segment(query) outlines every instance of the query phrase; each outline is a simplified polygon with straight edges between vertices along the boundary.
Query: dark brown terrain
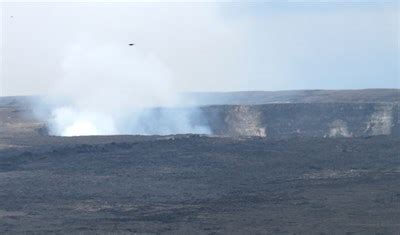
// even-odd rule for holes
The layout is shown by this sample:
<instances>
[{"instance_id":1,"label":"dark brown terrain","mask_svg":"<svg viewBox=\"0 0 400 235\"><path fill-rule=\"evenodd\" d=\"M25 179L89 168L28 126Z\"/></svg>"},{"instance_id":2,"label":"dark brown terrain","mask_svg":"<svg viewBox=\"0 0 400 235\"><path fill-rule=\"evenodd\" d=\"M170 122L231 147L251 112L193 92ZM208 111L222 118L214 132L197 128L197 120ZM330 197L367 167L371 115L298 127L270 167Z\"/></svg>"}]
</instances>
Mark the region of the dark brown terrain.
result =
<instances>
[{"instance_id":1,"label":"dark brown terrain","mask_svg":"<svg viewBox=\"0 0 400 235\"><path fill-rule=\"evenodd\" d=\"M190 135L156 136L124 136L56 137L47 135L45 124L30 116L29 98L8 97L0 100L0 234L41 234L45 233L78 234L150 233L189 234L397 234L400 229L400 154L398 90L368 91L356 91L337 102L322 101L280 103L212 105L204 104L202 110L214 132L213 136ZM344 94L330 91L333 98ZM380 96L381 100L370 100Z\"/></svg>"}]
</instances>

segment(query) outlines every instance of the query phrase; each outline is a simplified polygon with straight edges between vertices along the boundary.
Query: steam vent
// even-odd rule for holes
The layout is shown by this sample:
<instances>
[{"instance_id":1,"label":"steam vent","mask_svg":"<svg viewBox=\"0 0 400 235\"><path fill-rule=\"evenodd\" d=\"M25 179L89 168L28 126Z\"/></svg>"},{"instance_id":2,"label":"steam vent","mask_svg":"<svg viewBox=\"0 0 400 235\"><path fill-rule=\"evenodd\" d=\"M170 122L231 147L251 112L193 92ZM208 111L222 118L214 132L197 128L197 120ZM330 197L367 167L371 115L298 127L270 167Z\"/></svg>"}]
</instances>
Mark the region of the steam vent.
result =
<instances>
[{"instance_id":1,"label":"steam vent","mask_svg":"<svg viewBox=\"0 0 400 235\"><path fill-rule=\"evenodd\" d=\"M204 93L195 93L187 94L188 98L195 100L199 107L201 113L201 117L189 121L193 125L200 124L209 126L211 135L225 137L261 137L269 139L276 139L296 137L324 137L328 138L341 137L362 137L382 135L399 135L400 131L399 111L400 96L398 90L370 89L372 90L336 91L324 91L320 90L300 91L265 92ZM49 128L46 123L35 117L31 105L34 97L5 97L0 99L0 116L4 121L0 125L1 136L28 135L48 135ZM163 125L163 120L156 120L154 125ZM179 134L191 134L190 133L177 133Z\"/></svg>"},{"instance_id":2,"label":"steam vent","mask_svg":"<svg viewBox=\"0 0 400 235\"><path fill-rule=\"evenodd\" d=\"M193 107L186 105L179 108L158 108L146 111L144 116L135 120L135 128L129 129L129 118L126 125L126 135L60 136L51 134L51 107L37 107L41 99L37 97L0 97L0 234L45 234L49 233L74 234L316 234L397 234L399 230L400 200L400 153L399 90L378 90L327 91L316 90L300 91L213 93L185 93L185 99L199 106ZM177 130L169 118L187 124L189 128ZM138 130L161 130L155 133L142 135ZM185 129L210 133L208 134L184 133ZM164 130L175 130L176 134L165 134Z\"/></svg>"},{"instance_id":3,"label":"steam vent","mask_svg":"<svg viewBox=\"0 0 400 235\"><path fill-rule=\"evenodd\" d=\"M269 235L400 234L400 67L399 32L400 0L214 1L42 1L0 1L0 235L29 234L90 234L242 235L265 234Z\"/></svg>"}]
</instances>

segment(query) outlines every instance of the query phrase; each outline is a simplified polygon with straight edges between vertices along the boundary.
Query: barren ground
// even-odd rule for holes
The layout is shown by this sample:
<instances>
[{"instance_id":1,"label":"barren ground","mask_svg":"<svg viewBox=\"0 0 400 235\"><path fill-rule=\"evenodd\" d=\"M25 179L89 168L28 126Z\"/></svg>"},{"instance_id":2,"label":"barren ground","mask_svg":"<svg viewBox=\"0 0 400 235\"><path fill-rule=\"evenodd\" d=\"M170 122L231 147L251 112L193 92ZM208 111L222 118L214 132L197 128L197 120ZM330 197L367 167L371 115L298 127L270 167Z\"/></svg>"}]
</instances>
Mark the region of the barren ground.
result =
<instances>
[{"instance_id":1,"label":"barren ground","mask_svg":"<svg viewBox=\"0 0 400 235\"><path fill-rule=\"evenodd\" d=\"M191 135L161 136L131 136L55 137L47 136L43 122L33 119L29 97L10 97L0 99L0 234L128 234L132 233L201 234L397 234L400 230L400 135L399 90L363 90L359 91L318 91L250 92L194 95L204 103L203 111L218 137Z\"/></svg>"},{"instance_id":2,"label":"barren ground","mask_svg":"<svg viewBox=\"0 0 400 235\"><path fill-rule=\"evenodd\" d=\"M331 139L319 138L276 140L268 140L261 138L215 138L192 135L148 137L131 136L63 138L57 137L13 138L3 138L0 153L0 233L62 233L75 234L80 232L107 233L168 233L243 234L254 233L289 234L293 233L312 234L396 234L400 228L400 176L399 139L385 136L366 138L341 138Z\"/></svg>"}]
</instances>

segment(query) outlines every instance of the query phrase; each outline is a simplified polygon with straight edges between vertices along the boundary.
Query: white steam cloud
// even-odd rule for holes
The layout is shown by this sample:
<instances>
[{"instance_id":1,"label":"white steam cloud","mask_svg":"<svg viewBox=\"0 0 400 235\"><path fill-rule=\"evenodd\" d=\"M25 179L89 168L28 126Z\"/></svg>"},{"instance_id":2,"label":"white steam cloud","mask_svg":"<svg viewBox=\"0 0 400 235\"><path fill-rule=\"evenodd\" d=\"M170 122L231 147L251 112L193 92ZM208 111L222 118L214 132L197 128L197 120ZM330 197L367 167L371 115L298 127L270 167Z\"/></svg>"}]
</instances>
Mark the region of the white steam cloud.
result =
<instances>
[{"instance_id":1,"label":"white steam cloud","mask_svg":"<svg viewBox=\"0 0 400 235\"><path fill-rule=\"evenodd\" d=\"M52 135L70 136L91 135L140 134L171 134L190 133L209 134L210 131L202 119L200 109L183 107L179 94L174 88L172 74L168 67L153 54L140 49L140 45L129 46L128 44L102 43L97 42L89 37L85 37L72 46L68 48L62 67L63 76L58 80L50 94L46 98L51 104L48 126Z\"/></svg>"}]
</instances>

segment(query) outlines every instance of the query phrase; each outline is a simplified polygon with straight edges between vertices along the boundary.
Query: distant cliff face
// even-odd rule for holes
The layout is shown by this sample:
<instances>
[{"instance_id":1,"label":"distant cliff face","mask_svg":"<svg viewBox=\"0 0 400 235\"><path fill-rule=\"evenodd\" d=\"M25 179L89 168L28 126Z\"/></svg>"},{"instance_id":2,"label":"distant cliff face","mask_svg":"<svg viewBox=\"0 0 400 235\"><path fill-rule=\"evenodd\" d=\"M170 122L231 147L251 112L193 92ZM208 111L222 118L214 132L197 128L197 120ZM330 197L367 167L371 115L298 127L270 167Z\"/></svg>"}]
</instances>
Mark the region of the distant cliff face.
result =
<instances>
[{"instance_id":1,"label":"distant cliff face","mask_svg":"<svg viewBox=\"0 0 400 235\"><path fill-rule=\"evenodd\" d=\"M204 113L214 134L226 136L257 136L271 138L283 138L300 136L313 137L352 137L382 135L398 135L400 131L399 116L399 105L395 103L319 103L299 104L279 104L251 105L215 106L203 107Z\"/></svg>"},{"instance_id":2,"label":"distant cliff face","mask_svg":"<svg viewBox=\"0 0 400 235\"><path fill-rule=\"evenodd\" d=\"M389 135L400 136L400 105L396 103L312 103L304 104L298 103L296 104L276 104L254 105L226 105L208 106L202 107L203 115L212 131L213 135L226 136L256 136L270 138L313 137L353 137L383 135ZM45 124L29 116L29 109L13 108L0 108L0 135L12 136L15 135L40 135L47 134Z\"/></svg>"},{"instance_id":3,"label":"distant cliff face","mask_svg":"<svg viewBox=\"0 0 400 235\"><path fill-rule=\"evenodd\" d=\"M256 136L270 138L311 137L325 137L329 138L342 137L358 137L363 136L386 135L400 136L400 90L386 90L334 91L297 91L275 92L251 92L202 94L202 120L197 119L191 121L197 124L208 125L214 135L223 136ZM2 97L0 101L0 136L31 135L44 135L48 133L44 122L35 119L30 104L33 97ZM218 104L222 101L226 104Z\"/></svg>"}]
</instances>

